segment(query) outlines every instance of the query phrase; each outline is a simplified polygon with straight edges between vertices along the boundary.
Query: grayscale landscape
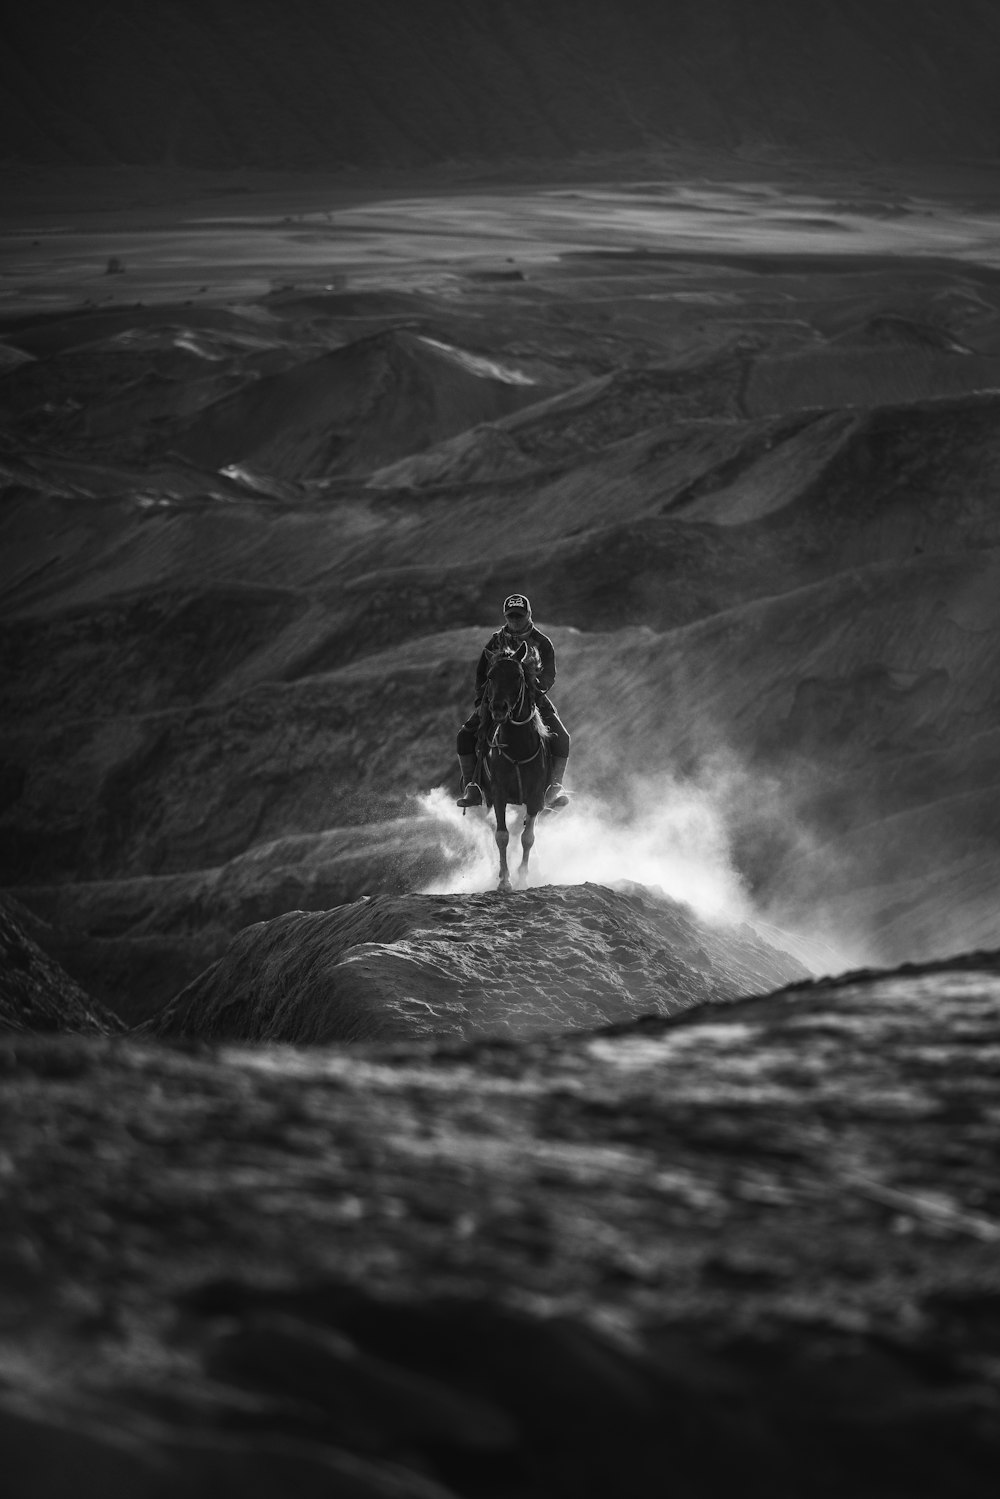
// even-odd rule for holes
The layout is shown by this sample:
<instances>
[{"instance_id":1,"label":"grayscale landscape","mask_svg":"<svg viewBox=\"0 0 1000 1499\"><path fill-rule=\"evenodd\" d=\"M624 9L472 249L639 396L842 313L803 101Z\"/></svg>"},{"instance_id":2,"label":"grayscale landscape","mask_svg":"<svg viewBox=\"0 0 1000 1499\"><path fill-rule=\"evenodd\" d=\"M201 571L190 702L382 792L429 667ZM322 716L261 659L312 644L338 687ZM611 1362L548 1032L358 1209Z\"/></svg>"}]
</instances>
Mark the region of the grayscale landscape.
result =
<instances>
[{"instance_id":1,"label":"grayscale landscape","mask_svg":"<svg viewBox=\"0 0 1000 1499\"><path fill-rule=\"evenodd\" d=\"M85 21L48 4L12 20L0 71L0 1110L0 1447L18 1499L190 1494L545 1499L558 1495L977 1496L992 1493L1000 1447L1000 1072L1000 128L996 7L912 4L903 38L888 2L781 5L594 4L370 6L358 17L306 2L194 8L174 0L146 13L109 3ZM516 590L558 652L553 699L572 736L568 808L540 816L528 880L500 891L492 814L459 808L455 734L473 706L476 660Z\"/></svg>"}]
</instances>

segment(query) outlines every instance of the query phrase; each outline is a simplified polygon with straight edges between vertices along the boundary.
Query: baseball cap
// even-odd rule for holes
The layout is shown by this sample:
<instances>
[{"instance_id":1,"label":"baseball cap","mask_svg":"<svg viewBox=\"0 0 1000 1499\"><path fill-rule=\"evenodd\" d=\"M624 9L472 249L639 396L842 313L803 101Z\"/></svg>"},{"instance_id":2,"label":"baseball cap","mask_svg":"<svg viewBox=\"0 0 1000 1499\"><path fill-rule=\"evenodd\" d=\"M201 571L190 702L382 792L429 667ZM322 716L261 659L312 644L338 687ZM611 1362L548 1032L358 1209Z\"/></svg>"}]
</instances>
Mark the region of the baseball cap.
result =
<instances>
[{"instance_id":1,"label":"baseball cap","mask_svg":"<svg viewBox=\"0 0 1000 1499\"><path fill-rule=\"evenodd\" d=\"M516 593L506 597L503 604L503 614L519 613L530 614L531 610L530 602L525 595Z\"/></svg>"}]
</instances>

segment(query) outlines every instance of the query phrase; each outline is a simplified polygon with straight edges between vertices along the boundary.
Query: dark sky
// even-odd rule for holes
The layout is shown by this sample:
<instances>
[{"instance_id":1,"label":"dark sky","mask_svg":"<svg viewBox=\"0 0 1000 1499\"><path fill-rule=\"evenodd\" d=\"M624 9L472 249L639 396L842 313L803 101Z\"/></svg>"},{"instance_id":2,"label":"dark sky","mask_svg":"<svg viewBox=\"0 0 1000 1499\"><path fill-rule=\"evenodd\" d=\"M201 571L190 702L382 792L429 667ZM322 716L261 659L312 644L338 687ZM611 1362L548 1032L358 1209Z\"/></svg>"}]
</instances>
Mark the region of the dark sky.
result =
<instances>
[{"instance_id":1,"label":"dark sky","mask_svg":"<svg viewBox=\"0 0 1000 1499\"><path fill-rule=\"evenodd\" d=\"M417 166L459 158L497 161L692 143L727 148L870 156L1000 156L1000 4L986 0L615 0L363 0L111 0L87 6L62 0L32 0L31 6L8 7L0 28L0 160L253 167Z\"/></svg>"}]
</instances>

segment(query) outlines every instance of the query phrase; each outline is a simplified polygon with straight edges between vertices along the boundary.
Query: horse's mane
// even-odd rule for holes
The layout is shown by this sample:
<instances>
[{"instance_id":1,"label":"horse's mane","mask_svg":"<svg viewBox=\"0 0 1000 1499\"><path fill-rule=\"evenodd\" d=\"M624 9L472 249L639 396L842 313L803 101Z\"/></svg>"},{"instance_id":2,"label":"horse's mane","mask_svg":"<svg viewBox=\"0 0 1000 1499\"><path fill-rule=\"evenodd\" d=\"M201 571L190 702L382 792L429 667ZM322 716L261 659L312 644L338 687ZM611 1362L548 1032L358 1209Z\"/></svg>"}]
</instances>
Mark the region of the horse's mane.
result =
<instances>
[{"instance_id":1,"label":"horse's mane","mask_svg":"<svg viewBox=\"0 0 1000 1499\"><path fill-rule=\"evenodd\" d=\"M551 731L542 718L536 703L537 685L537 666L533 652L528 654L521 660L511 647L504 645L490 656L490 669L499 662L508 660L519 667L523 674L527 688L531 719L537 732L542 740L548 740L551 736Z\"/></svg>"}]
</instances>

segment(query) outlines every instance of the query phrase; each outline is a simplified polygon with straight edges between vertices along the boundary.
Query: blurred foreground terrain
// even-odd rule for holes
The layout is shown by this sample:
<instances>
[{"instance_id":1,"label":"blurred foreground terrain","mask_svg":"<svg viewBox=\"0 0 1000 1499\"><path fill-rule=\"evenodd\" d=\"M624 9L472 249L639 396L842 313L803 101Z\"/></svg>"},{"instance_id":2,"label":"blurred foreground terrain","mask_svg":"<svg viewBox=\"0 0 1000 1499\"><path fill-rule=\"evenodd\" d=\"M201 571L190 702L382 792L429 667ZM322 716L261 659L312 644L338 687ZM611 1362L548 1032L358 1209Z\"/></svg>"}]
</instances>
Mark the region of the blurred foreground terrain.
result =
<instances>
[{"instance_id":1,"label":"blurred foreground terrain","mask_svg":"<svg viewBox=\"0 0 1000 1499\"><path fill-rule=\"evenodd\" d=\"M556 1032L530 1040L433 1040L347 1047L209 1046L94 1036L99 1016L76 1020L77 1035L8 1035L0 1045L4 1153L0 1296L0 1433L7 1491L19 1499L187 1494L405 1496L729 1495L985 1496L993 1493L1000 1445L1000 1201L996 1173L1000 986L996 955L894 973L865 974L599 1029Z\"/></svg>"}]
</instances>

